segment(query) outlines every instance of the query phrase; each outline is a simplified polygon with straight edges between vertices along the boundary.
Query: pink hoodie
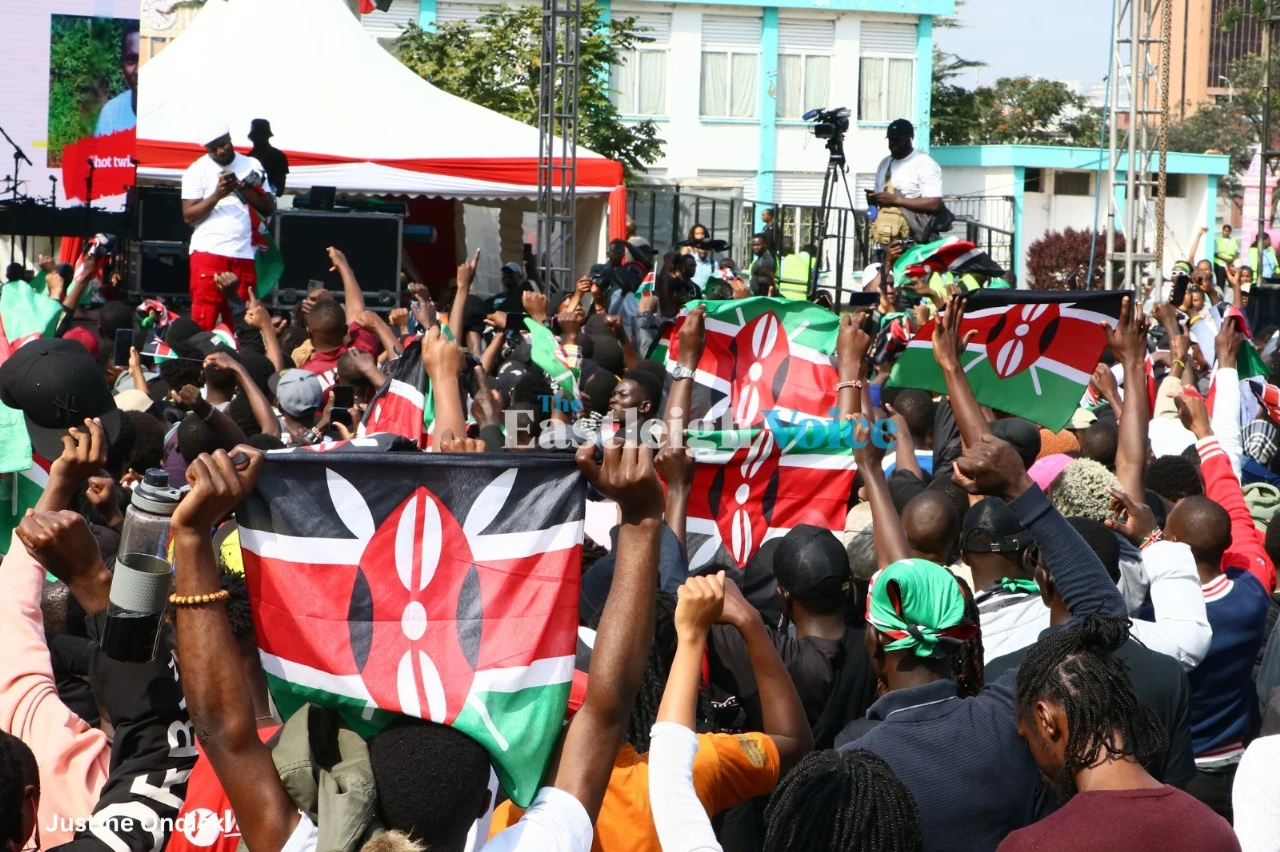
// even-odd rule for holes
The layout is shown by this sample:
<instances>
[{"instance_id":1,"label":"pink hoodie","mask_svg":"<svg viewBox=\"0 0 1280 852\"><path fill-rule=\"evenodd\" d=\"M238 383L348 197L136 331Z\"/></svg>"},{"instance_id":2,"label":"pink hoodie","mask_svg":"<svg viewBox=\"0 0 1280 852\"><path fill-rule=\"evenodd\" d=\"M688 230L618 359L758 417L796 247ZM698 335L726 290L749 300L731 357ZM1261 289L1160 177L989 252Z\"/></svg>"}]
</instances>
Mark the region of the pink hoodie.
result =
<instances>
[{"instance_id":1,"label":"pink hoodie","mask_svg":"<svg viewBox=\"0 0 1280 852\"><path fill-rule=\"evenodd\" d=\"M91 727L60 700L55 685L50 657L45 638L40 599L46 574L15 535L0 568L0 681L0 729L20 738L33 752L40 769L41 793L38 819L41 847L50 848L73 840L73 832L45 830L59 820L87 819L92 813L109 774L111 745L102 731Z\"/></svg>"}]
</instances>

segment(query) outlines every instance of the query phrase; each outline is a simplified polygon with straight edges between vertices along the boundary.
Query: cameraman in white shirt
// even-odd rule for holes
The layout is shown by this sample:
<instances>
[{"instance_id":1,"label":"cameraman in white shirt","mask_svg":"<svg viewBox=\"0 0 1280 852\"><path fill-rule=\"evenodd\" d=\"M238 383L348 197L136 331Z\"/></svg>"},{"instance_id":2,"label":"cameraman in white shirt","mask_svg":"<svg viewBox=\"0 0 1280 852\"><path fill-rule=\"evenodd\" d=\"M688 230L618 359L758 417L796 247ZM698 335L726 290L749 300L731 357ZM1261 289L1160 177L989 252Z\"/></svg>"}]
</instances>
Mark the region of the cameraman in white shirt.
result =
<instances>
[{"instance_id":1,"label":"cameraman in white shirt","mask_svg":"<svg viewBox=\"0 0 1280 852\"><path fill-rule=\"evenodd\" d=\"M914 128L910 121L898 118L887 127L887 136L890 155L883 160L877 169L874 192L868 193L869 203L880 208L896 208L922 214L934 214L942 208L942 176L940 166L924 152L914 149ZM893 192L885 192L886 184L891 180Z\"/></svg>"}]
</instances>

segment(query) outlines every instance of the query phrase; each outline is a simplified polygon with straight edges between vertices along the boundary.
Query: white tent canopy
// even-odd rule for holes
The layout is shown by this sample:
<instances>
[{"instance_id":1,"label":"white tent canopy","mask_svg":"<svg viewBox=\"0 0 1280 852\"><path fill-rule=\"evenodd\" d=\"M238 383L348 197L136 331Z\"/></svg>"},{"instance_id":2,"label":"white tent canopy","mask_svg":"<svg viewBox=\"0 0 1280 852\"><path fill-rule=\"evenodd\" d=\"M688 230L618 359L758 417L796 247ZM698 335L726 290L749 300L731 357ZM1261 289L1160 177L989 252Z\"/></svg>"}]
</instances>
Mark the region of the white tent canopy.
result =
<instances>
[{"instance_id":1,"label":"white tent canopy","mask_svg":"<svg viewBox=\"0 0 1280 852\"><path fill-rule=\"evenodd\" d=\"M195 136L213 118L227 121L237 146L245 142L252 118L269 119L275 136L272 142L290 158L289 187L332 186L347 192L438 196L452 198L497 198L534 195L537 188L538 130L435 88L401 64L366 33L341 0L211 0L181 36L140 70L137 129L140 179L172 181L203 152ZM579 147L577 193L601 195L622 184L621 165Z\"/></svg>"}]
</instances>

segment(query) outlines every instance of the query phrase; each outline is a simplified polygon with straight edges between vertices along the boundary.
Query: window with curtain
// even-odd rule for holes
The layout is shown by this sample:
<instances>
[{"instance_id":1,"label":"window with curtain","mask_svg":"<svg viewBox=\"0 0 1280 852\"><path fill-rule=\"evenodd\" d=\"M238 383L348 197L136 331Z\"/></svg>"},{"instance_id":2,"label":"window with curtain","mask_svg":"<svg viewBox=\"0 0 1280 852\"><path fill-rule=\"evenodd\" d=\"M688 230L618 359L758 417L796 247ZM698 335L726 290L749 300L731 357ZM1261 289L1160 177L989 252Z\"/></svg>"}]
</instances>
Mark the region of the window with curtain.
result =
<instances>
[{"instance_id":1,"label":"window with curtain","mask_svg":"<svg viewBox=\"0 0 1280 852\"><path fill-rule=\"evenodd\" d=\"M705 117L740 118L756 118L757 112L759 55L745 53L704 51L702 55L701 96L701 115Z\"/></svg>"},{"instance_id":2,"label":"window with curtain","mask_svg":"<svg viewBox=\"0 0 1280 852\"><path fill-rule=\"evenodd\" d=\"M862 24L860 40L860 75L857 117L861 123L888 123L898 118L909 118L913 115L915 62L917 27L912 25L874 21L867 21Z\"/></svg>"},{"instance_id":3,"label":"window with curtain","mask_svg":"<svg viewBox=\"0 0 1280 852\"><path fill-rule=\"evenodd\" d=\"M899 118L911 118L913 102L914 59L864 56L860 62L860 86L858 110L858 121L870 123L887 123Z\"/></svg>"},{"instance_id":4,"label":"window with curtain","mask_svg":"<svg viewBox=\"0 0 1280 852\"><path fill-rule=\"evenodd\" d=\"M824 18L794 14L782 16L779 22L779 51L776 93L779 118L799 119L809 110L829 107L831 63L835 45L835 21Z\"/></svg>"},{"instance_id":5,"label":"window with curtain","mask_svg":"<svg viewBox=\"0 0 1280 852\"><path fill-rule=\"evenodd\" d=\"M778 116L787 119L798 119L811 109L828 107L831 56L822 55L813 56L807 55L783 54L779 56L777 90Z\"/></svg>"},{"instance_id":6,"label":"window with curtain","mask_svg":"<svg viewBox=\"0 0 1280 852\"><path fill-rule=\"evenodd\" d=\"M611 99L621 115L661 116L666 114L665 104L667 51L663 49L633 49L622 54L623 62L611 68L610 81Z\"/></svg>"}]
</instances>

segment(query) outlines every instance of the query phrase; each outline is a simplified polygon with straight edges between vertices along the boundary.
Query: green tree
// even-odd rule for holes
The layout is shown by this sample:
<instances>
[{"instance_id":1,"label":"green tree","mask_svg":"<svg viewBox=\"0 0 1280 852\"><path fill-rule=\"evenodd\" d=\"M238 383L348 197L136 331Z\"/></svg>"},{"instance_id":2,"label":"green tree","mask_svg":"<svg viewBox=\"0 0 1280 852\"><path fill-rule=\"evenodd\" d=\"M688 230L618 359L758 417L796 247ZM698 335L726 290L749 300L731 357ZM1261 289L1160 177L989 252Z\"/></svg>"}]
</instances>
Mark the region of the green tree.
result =
<instances>
[{"instance_id":1,"label":"green tree","mask_svg":"<svg viewBox=\"0 0 1280 852\"><path fill-rule=\"evenodd\" d=\"M541 54L541 6L504 4L480 16L474 25L463 21L445 23L427 31L411 24L395 42L395 51L402 63L432 84L449 93L536 127L538 121ZM578 106L580 144L623 165L628 180L660 156L663 145L651 120L624 123L610 98L608 82L611 67L620 63L628 50L646 40L634 17L604 21L601 7L589 2L582 4Z\"/></svg>"},{"instance_id":2,"label":"green tree","mask_svg":"<svg viewBox=\"0 0 1280 852\"><path fill-rule=\"evenodd\" d=\"M1023 77L998 79L992 86L983 86L971 91L952 84L945 75L941 82L935 79L932 119L935 130L943 127L940 144L1027 144L1096 146L1100 127L1100 116L1083 97L1074 93L1063 82ZM950 56L951 67L965 61ZM974 65L969 63L958 65L957 71ZM943 73L948 68L944 54Z\"/></svg>"},{"instance_id":3,"label":"green tree","mask_svg":"<svg viewBox=\"0 0 1280 852\"><path fill-rule=\"evenodd\" d=\"M933 58L933 77L931 101L931 145L964 145L973 143L974 128L978 125L977 99L974 91L966 88L954 82L964 71L987 66L984 62L964 59L956 55L942 51L935 47Z\"/></svg>"}]
</instances>

